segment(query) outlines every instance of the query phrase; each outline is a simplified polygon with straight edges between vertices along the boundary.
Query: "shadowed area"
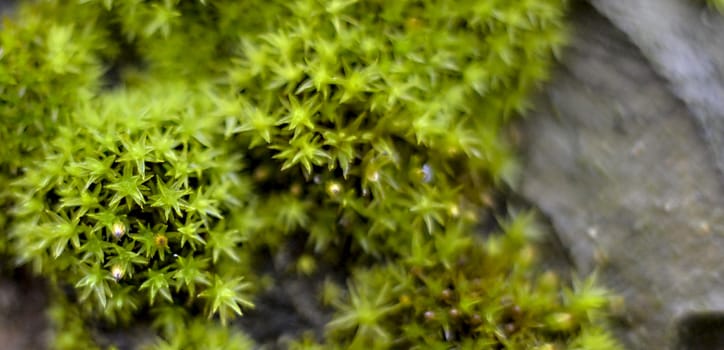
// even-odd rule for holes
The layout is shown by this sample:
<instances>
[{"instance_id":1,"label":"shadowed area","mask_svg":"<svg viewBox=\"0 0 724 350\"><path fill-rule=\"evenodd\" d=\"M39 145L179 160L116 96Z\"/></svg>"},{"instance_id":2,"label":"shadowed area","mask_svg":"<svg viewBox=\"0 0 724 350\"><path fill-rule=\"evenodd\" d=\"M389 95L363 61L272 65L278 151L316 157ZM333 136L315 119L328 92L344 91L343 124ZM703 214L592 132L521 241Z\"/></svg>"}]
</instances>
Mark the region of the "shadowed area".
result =
<instances>
[{"instance_id":1,"label":"shadowed area","mask_svg":"<svg viewBox=\"0 0 724 350\"><path fill-rule=\"evenodd\" d=\"M2 269L0 273L0 348L7 350L44 349L48 338L47 318L45 314L47 303L46 296L43 291L45 287L43 282L33 278L24 271L20 270L9 272ZM4 262L0 262L0 266L4 265Z\"/></svg>"},{"instance_id":2,"label":"shadowed area","mask_svg":"<svg viewBox=\"0 0 724 350\"><path fill-rule=\"evenodd\" d=\"M724 314L702 314L700 315L692 315L681 320L678 331L678 338L675 350L717 349L724 349Z\"/></svg>"}]
</instances>

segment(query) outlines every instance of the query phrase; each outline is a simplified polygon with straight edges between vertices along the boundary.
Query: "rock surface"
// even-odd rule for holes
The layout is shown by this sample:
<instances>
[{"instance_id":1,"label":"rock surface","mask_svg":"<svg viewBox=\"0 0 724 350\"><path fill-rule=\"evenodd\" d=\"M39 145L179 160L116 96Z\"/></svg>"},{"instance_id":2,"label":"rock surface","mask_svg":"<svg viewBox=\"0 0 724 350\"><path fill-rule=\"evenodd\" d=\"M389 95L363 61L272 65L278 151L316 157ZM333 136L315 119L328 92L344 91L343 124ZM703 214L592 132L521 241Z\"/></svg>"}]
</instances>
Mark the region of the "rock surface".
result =
<instances>
[{"instance_id":1,"label":"rock surface","mask_svg":"<svg viewBox=\"0 0 724 350\"><path fill-rule=\"evenodd\" d=\"M584 274L598 268L603 283L625 297L626 306L617 325L620 336L630 349L700 349L691 334L703 334L723 318L724 302L724 190L716 160L721 154L716 137L724 135L714 114L724 115L714 78L708 80L695 69L710 69L684 66L712 59L709 54L672 47L661 49L665 42L657 41L642 49L661 59L653 65L661 65L660 71L675 74L680 80L670 82L659 76L648 59L614 24L628 24L630 17L614 19L613 24L589 6L579 6L573 13L572 44L564 55L561 66L539 100L537 112L524 122L526 155L521 190L550 220L579 271ZM630 2L593 1L605 13L616 17ZM721 338L713 337L707 348L724 348ZM663 53L684 55L672 63ZM704 319L697 316L704 313L712 316ZM683 104L679 97L692 99ZM682 44L677 38L672 45ZM639 39L646 40L644 32Z\"/></svg>"},{"instance_id":2,"label":"rock surface","mask_svg":"<svg viewBox=\"0 0 724 350\"><path fill-rule=\"evenodd\" d=\"M18 270L11 274L0 259L0 349L8 350L41 349L45 348L49 330L47 326L48 321L45 314L47 305L46 296L44 292L45 286L43 282L30 277L27 272Z\"/></svg>"},{"instance_id":3,"label":"rock surface","mask_svg":"<svg viewBox=\"0 0 724 350\"><path fill-rule=\"evenodd\" d=\"M724 173L724 16L706 8L703 1L687 0L629 0L625 1L591 0L592 4L626 34L637 45L656 71L668 80L672 92L686 103L687 107L698 120L714 154L719 169Z\"/></svg>"}]
</instances>

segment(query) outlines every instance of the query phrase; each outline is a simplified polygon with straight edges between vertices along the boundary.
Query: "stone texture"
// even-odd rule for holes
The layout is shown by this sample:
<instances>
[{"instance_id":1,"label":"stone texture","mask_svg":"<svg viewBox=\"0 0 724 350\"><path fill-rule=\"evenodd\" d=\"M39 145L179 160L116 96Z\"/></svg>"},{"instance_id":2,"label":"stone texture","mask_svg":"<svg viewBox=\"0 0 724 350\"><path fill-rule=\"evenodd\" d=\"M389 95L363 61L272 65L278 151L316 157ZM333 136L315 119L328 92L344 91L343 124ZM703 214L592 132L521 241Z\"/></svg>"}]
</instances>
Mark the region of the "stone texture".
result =
<instances>
[{"instance_id":1,"label":"stone texture","mask_svg":"<svg viewBox=\"0 0 724 350\"><path fill-rule=\"evenodd\" d=\"M724 311L724 190L715 161L718 157L702 135L712 133L692 109L668 88L669 82L657 75L646 57L610 22L585 4L573 12L573 41L551 83L539 99L537 112L526 120L524 127L526 155L521 190L550 220L579 271L584 274L598 268L603 283L625 297L626 305L617 325L620 336L630 349L647 349L688 348L676 338L685 320L698 313ZM671 84L676 92L688 89L688 81ZM682 65L690 58L683 52L678 64ZM616 8L626 7L627 2L617 2ZM673 67L674 71L689 71L684 67ZM700 89L707 90L707 81L703 81ZM709 107L714 112L717 108L713 103Z\"/></svg>"},{"instance_id":2,"label":"stone texture","mask_svg":"<svg viewBox=\"0 0 724 350\"><path fill-rule=\"evenodd\" d=\"M714 154L719 169L724 173L724 16L706 8L703 1L689 0L628 0L622 1L600 0L591 0L592 4L626 34L642 51L657 72L667 79L673 93L685 102L690 111L699 121Z\"/></svg>"}]
</instances>

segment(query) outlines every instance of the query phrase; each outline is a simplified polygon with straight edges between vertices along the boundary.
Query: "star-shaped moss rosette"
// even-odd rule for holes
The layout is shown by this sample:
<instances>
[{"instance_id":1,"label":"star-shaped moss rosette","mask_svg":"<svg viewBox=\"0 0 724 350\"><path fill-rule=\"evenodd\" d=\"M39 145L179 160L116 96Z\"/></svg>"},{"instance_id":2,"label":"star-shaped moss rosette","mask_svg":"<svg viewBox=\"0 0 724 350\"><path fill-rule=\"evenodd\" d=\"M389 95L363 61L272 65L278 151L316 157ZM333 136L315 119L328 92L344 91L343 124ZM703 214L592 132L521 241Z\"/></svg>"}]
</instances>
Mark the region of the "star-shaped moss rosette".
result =
<instances>
[{"instance_id":1,"label":"star-shaped moss rosette","mask_svg":"<svg viewBox=\"0 0 724 350\"><path fill-rule=\"evenodd\" d=\"M275 159L269 170L282 169L276 183L302 182L306 214L300 217L294 209L285 217L310 232L310 241L319 251L349 235L365 253L379 256L397 253L396 249L415 232L433 233L445 226L464 219L471 209L482 204L481 194L497 183L515 178L515 163L501 129L510 116L527 110L526 95L546 76L551 59L566 37L561 24L564 1L512 2L466 1L449 4L445 2L297 1L279 9L278 20L269 31L243 36L226 69L225 83L240 94L236 105L223 98L218 104L223 109L235 141L250 148L260 164ZM317 223L335 220L341 225L325 227ZM319 200L331 211L319 210Z\"/></svg>"}]
</instances>

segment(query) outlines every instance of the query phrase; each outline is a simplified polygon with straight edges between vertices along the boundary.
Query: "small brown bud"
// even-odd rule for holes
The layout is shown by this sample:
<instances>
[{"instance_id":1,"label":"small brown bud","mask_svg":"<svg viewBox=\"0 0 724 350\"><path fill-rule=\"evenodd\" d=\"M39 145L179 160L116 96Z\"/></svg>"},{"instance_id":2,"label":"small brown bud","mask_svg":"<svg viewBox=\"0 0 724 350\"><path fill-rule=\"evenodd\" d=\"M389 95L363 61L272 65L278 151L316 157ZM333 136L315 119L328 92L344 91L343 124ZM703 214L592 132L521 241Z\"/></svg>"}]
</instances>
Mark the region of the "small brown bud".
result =
<instances>
[{"instance_id":1,"label":"small brown bud","mask_svg":"<svg viewBox=\"0 0 724 350\"><path fill-rule=\"evenodd\" d=\"M298 196L302 193L302 188L300 184L298 183L294 183L290 188L291 195Z\"/></svg>"},{"instance_id":2,"label":"small brown bud","mask_svg":"<svg viewBox=\"0 0 724 350\"><path fill-rule=\"evenodd\" d=\"M161 234L159 234L154 237L154 242L157 247L165 248L168 244L168 239L165 235Z\"/></svg>"},{"instance_id":3,"label":"small brown bud","mask_svg":"<svg viewBox=\"0 0 724 350\"><path fill-rule=\"evenodd\" d=\"M268 179L270 175L270 171L269 167L265 166L261 166L256 168L253 174L253 179L258 182L260 182L264 181Z\"/></svg>"},{"instance_id":4,"label":"small brown bud","mask_svg":"<svg viewBox=\"0 0 724 350\"><path fill-rule=\"evenodd\" d=\"M515 304L511 307L510 312L511 310L511 315L515 318L520 318L518 317L522 316L522 310L520 306L516 304Z\"/></svg>"}]
</instances>

